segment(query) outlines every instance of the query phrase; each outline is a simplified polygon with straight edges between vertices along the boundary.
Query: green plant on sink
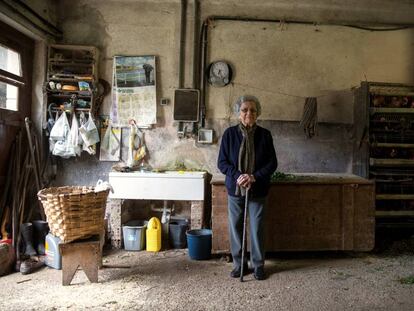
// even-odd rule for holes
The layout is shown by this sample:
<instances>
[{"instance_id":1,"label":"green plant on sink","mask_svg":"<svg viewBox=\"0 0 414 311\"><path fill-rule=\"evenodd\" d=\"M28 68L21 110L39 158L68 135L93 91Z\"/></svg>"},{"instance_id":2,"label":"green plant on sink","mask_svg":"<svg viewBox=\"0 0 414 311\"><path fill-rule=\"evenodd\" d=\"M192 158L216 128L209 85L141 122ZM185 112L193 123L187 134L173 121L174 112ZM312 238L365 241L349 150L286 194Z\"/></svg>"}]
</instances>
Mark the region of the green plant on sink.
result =
<instances>
[{"instance_id":1,"label":"green plant on sink","mask_svg":"<svg viewBox=\"0 0 414 311\"><path fill-rule=\"evenodd\" d=\"M286 174L282 172L276 171L271 175L271 180L272 182L279 181L295 180L297 177L297 176L290 174Z\"/></svg>"}]
</instances>

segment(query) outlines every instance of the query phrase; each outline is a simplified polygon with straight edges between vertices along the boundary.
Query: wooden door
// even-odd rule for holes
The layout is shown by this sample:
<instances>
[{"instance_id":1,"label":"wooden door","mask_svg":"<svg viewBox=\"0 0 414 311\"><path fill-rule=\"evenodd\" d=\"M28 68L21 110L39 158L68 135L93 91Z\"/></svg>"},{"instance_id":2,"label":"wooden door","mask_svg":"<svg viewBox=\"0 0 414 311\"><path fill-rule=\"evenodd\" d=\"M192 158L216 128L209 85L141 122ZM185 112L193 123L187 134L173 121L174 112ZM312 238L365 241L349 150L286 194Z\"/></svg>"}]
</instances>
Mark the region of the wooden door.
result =
<instances>
[{"instance_id":1,"label":"wooden door","mask_svg":"<svg viewBox=\"0 0 414 311\"><path fill-rule=\"evenodd\" d=\"M24 117L30 117L31 111L32 81L33 54L34 44L33 40L0 21L0 198L4 191L10 159L10 149L17 133L24 128ZM5 218L10 217L9 210L0 208L0 224Z\"/></svg>"}]
</instances>

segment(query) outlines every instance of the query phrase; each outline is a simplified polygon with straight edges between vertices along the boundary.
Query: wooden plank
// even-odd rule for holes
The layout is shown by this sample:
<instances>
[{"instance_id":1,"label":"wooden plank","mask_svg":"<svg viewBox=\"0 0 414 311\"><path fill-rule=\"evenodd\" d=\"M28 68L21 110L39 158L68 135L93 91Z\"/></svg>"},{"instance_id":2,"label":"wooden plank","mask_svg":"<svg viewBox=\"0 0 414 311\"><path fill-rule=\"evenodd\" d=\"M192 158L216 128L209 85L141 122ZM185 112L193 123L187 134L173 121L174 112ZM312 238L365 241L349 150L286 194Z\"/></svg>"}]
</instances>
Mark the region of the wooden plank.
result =
<instances>
[{"instance_id":1,"label":"wooden plank","mask_svg":"<svg viewBox=\"0 0 414 311\"><path fill-rule=\"evenodd\" d=\"M410 217L414 216L414 211L376 211L375 214L376 217L402 217L406 216Z\"/></svg>"},{"instance_id":2,"label":"wooden plank","mask_svg":"<svg viewBox=\"0 0 414 311\"><path fill-rule=\"evenodd\" d=\"M341 190L342 200L342 229L341 227L342 235L342 241L341 246L343 250L353 250L354 246L354 203L354 189L359 185L343 185Z\"/></svg>"},{"instance_id":3,"label":"wooden plank","mask_svg":"<svg viewBox=\"0 0 414 311\"><path fill-rule=\"evenodd\" d=\"M274 183L270 189L265 217L265 251L273 251L288 250L292 251L323 250L355 250L366 251L371 250L374 244L375 214L375 187L374 183L364 184L321 184L317 183L311 184L292 184ZM224 184L215 183L212 187L212 218L213 240L213 253L229 253L229 243L227 219L227 195Z\"/></svg>"},{"instance_id":4,"label":"wooden plank","mask_svg":"<svg viewBox=\"0 0 414 311\"><path fill-rule=\"evenodd\" d=\"M377 194L376 197L377 200L414 200L414 194Z\"/></svg>"},{"instance_id":5,"label":"wooden plank","mask_svg":"<svg viewBox=\"0 0 414 311\"><path fill-rule=\"evenodd\" d=\"M66 286L70 284L79 266L82 268L90 282L94 283L98 283L98 269L100 262L101 258L100 245L100 241L89 241L85 242L76 242L64 244L58 244L62 255L62 285Z\"/></svg>"},{"instance_id":6,"label":"wooden plank","mask_svg":"<svg viewBox=\"0 0 414 311\"><path fill-rule=\"evenodd\" d=\"M384 107L378 108L371 107L370 109L370 113L371 115L377 113L400 113L409 114L414 113L414 108L388 108Z\"/></svg>"},{"instance_id":7,"label":"wooden plank","mask_svg":"<svg viewBox=\"0 0 414 311\"><path fill-rule=\"evenodd\" d=\"M373 166L390 166L394 167L407 166L414 166L414 160L410 159L384 159L370 158L370 165Z\"/></svg>"},{"instance_id":8,"label":"wooden plank","mask_svg":"<svg viewBox=\"0 0 414 311\"><path fill-rule=\"evenodd\" d=\"M353 174L335 173L288 173L295 177L287 180L278 180L271 183L273 184L335 184L373 184L373 181ZM214 176L211 182L212 185L224 185L224 177L220 176Z\"/></svg>"},{"instance_id":9,"label":"wooden plank","mask_svg":"<svg viewBox=\"0 0 414 311\"><path fill-rule=\"evenodd\" d=\"M390 148L388 147L406 148L414 148L414 144L406 143L382 143L374 142L370 145L373 147L385 147Z\"/></svg>"}]
</instances>

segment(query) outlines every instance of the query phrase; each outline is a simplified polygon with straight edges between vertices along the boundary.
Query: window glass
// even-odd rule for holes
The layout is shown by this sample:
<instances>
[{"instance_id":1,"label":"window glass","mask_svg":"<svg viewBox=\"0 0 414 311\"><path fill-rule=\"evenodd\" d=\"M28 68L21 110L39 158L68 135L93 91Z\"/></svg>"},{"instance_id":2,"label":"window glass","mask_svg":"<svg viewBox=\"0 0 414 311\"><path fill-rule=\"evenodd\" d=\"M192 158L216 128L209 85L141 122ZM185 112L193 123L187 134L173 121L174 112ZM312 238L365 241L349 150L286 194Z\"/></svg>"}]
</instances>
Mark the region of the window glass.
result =
<instances>
[{"instance_id":1,"label":"window glass","mask_svg":"<svg viewBox=\"0 0 414 311\"><path fill-rule=\"evenodd\" d=\"M20 58L20 54L2 45L0 45L0 69L7 71L18 76L22 76L21 69Z\"/></svg>"},{"instance_id":2,"label":"window glass","mask_svg":"<svg viewBox=\"0 0 414 311\"><path fill-rule=\"evenodd\" d=\"M18 109L18 87L5 83L0 81L0 108L17 111Z\"/></svg>"}]
</instances>

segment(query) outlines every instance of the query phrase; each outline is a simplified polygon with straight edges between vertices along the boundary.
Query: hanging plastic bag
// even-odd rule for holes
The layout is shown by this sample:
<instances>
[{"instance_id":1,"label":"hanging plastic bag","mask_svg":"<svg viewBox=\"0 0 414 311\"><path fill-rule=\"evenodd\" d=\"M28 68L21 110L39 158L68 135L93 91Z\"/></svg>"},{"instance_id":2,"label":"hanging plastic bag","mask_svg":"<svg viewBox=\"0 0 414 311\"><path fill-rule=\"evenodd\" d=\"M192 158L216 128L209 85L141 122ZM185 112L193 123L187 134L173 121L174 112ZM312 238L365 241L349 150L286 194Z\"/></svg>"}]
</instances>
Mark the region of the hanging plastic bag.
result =
<instances>
[{"instance_id":1,"label":"hanging plastic bag","mask_svg":"<svg viewBox=\"0 0 414 311\"><path fill-rule=\"evenodd\" d=\"M56 126L57 125L59 120L62 118L62 127L63 137L55 142L53 149L52 154L58 156L65 158L69 158L75 156L76 156L76 154L72 145L70 141L70 130L69 123L67 119L66 114L67 113L63 112L61 117L58 120L55 125Z\"/></svg>"},{"instance_id":2,"label":"hanging plastic bag","mask_svg":"<svg viewBox=\"0 0 414 311\"><path fill-rule=\"evenodd\" d=\"M120 141L117 136L114 132L114 129L110 123L109 123L104 135L104 136L101 141L101 149L114 156L120 147Z\"/></svg>"},{"instance_id":3,"label":"hanging plastic bag","mask_svg":"<svg viewBox=\"0 0 414 311\"><path fill-rule=\"evenodd\" d=\"M101 144L101 149L105 150L105 151L109 152L110 146L110 139L112 130L112 126L109 124L102 139Z\"/></svg>"},{"instance_id":4,"label":"hanging plastic bag","mask_svg":"<svg viewBox=\"0 0 414 311\"><path fill-rule=\"evenodd\" d=\"M75 113L73 113L72 120L72 122L70 132L70 143L73 149L74 153L78 156L80 156L81 150L80 144L79 141L79 126L77 118Z\"/></svg>"},{"instance_id":5,"label":"hanging plastic bag","mask_svg":"<svg viewBox=\"0 0 414 311\"><path fill-rule=\"evenodd\" d=\"M56 142L59 141L63 140L65 138L66 132L69 128L69 123L67 119L66 113L62 113L59 118L57 113L55 117L58 117L54 123L54 124L50 132L49 139L49 149L52 154L55 147Z\"/></svg>"},{"instance_id":6,"label":"hanging plastic bag","mask_svg":"<svg viewBox=\"0 0 414 311\"><path fill-rule=\"evenodd\" d=\"M121 145L120 139L121 138L116 135L116 129L111 128L111 133L109 141L109 150L110 154L114 156L118 151L120 148L120 143ZM120 129L117 130L120 131Z\"/></svg>"},{"instance_id":7,"label":"hanging plastic bag","mask_svg":"<svg viewBox=\"0 0 414 311\"><path fill-rule=\"evenodd\" d=\"M89 147L85 144L81 135L78 136L79 142L79 146L80 144L81 151L86 151L88 154L93 155L96 153L94 146L89 146ZM83 111L81 111L79 119L80 127L84 127L87 121L86 117ZM80 135L80 132L79 133Z\"/></svg>"},{"instance_id":8,"label":"hanging plastic bag","mask_svg":"<svg viewBox=\"0 0 414 311\"><path fill-rule=\"evenodd\" d=\"M128 151L127 166L129 167L133 167L138 165L140 161L141 160L145 157L146 153L146 148L144 144L143 143L143 134L138 128L135 121L133 120L132 120L129 122L130 126L130 134L129 138ZM140 137L138 133L140 133L142 137Z\"/></svg>"},{"instance_id":9,"label":"hanging plastic bag","mask_svg":"<svg viewBox=\"0 0 414 311\"><path fill-rule=\"evenodd\" d=\"M85 124L81 125L80 129L79 127L79 132L82 138L83 142L83 144L87 147L94 145L100 141L99 136L98 130L91 116L89 114L89 117Z\"/></svg>"},{"instance_id":10,"label":"hanging plastic bag","mask_svg":"<svg viewBox=\"0 0 414 311\"><path fill-rule=\"evenodd\" d=\"M57 141L64 139L65 135L67 134L66 132L69 128L69 123L65 112L63 112L59 118L58 118L50 132L50 139Z\"/></svg>"}]
</instances>

